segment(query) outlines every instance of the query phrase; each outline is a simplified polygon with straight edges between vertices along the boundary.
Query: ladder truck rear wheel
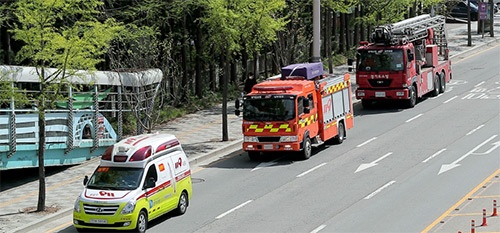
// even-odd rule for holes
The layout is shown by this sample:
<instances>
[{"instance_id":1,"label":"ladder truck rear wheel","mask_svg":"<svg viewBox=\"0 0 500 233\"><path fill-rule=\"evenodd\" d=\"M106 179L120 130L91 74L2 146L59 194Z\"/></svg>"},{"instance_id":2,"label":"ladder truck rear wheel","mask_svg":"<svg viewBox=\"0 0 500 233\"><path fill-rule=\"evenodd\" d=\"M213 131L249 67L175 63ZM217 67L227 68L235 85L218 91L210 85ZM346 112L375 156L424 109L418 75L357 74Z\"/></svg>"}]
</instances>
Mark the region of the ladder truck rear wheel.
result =
<instances>
[{"instance_id":1,"label":"ladder truck rear wheel","mask_svg":"<svg viewBox=\"0 0 500 233\"><path fill-rule=\"evenodd\" d=\"M434 75L434 87L430 94L430 95L434 97L439 95L441 87L441 80L440 75L436 75L438 74Z\"/></svg>"},{"instance_id":2,"label":"ladder truck rear wheel","mask_svg":"<svg viewBox=\"0 0 500 233\"><path fill-rule=\"evenodd\" d=\"M335 139L333 140L335 144L342 144L345 139L345 132L346 134L345 128L343 122L339 122L338 127L338 135L332 139Z\"/></svg>"},{"instance_id":3,"label":"ladder truck rear wheel","mask_svg":"<svg viewBox=\"0 0 500 233\"><path fill-rule=\"evenodd\" d=\"M301 159L305 160L309 159L312 153L312 146L310 138L306 135L304 138L303 145L303 149L300 154L301 158Z\"/></svg>"},{"instance_id":4,"label":"ladder truck rear wheel","mask_svg":"<svg viewBox=\"0 0 500 233\"><path fill-rule=\"evenodd\" d=\"M446 89L446 75L443 71L440 76L440 84L439 93L444 93Z\"/></svg>"},{"instance_id":5,"label":"ladder truck rear wheel","mask_svg":"<svg viewBox=\"0 0 500 233\"><path fill-rule=\"evenodd\" d=\"M409 87L409 99L407 101L407 106L408 108L412 108L416 105L417 99L417 93L414 85L413 85Z\"/></svg>"}]
</instances>

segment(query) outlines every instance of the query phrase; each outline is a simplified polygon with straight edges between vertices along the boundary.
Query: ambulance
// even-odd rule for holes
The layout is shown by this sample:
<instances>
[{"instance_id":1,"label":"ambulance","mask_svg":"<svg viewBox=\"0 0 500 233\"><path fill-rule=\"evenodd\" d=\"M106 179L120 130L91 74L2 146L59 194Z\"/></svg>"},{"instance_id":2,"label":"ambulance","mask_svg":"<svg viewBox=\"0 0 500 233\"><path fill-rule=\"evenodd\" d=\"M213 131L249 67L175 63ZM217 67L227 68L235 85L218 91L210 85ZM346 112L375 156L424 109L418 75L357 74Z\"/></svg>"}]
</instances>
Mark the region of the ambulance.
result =
<instances>
[{"instance_id":1,"label":"ambulance","mask_svg":"<svg viewBox=\"0 0 500 233\"><path fill-rule=\"evenodd\" d=\"M73 225L78 231L91 230L132 230L136 232L145 232L148 226L148 222L166 213L174 211L180 216L186 212L192 193L191 171L187 157L183 150L179 141L173 134L145 134L124 139L109 148L102 154L100 163L89 179L86 175L84 181L84 189L75 202L73 214Z\"/></svg>"}]
</instances>

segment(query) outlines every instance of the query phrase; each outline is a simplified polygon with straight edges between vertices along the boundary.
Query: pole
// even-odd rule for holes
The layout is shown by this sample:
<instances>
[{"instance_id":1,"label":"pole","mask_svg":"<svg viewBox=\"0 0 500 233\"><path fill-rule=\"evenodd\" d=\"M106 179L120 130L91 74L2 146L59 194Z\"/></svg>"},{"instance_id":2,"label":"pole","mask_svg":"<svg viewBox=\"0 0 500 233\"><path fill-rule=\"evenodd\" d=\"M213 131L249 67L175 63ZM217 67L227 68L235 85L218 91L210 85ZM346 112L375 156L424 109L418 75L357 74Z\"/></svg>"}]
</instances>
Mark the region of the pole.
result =
<instances>
[{"instance_id":1,"label":"pole","mask_svg":"<svg viewBox=\"0 0 500 233\"><path fill-rule=\"evenodd\" d=\"M467 23L468 37L468 41L467 46L472 46L472 44L471 39L472 41L471 34L471 25L470 8L470 0L467 0Z\"/></svg>"},{"instance_id":2,"label":"pole","mask_svg":"<svg viewBox=\"0 0 500 233\"><path fill-rule=\"evenodd\" d=\"M320 48L320 20L321 22L320 13L320 0L314 0L313 3L313 50L312 55L311 62L319 62L321 61Z\"/></svg>"}]
</instances>

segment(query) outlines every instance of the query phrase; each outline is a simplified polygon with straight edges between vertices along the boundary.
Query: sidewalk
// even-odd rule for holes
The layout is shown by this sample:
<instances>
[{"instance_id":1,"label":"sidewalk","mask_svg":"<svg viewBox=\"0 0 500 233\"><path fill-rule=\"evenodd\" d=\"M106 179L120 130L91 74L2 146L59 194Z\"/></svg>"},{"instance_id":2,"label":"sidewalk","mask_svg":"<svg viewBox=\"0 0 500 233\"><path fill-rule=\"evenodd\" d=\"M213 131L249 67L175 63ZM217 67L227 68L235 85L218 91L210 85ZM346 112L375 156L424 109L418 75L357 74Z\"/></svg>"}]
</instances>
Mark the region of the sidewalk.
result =
<instances>
[{"instance_id":1,"label":"sidewalk","mask_svg":"<svg viewBox=\"0 0 500 233\"><path fill-rule=\"evenodd\" d=\"M98 165L100 159L96 158L79 165L70 167L62 172L46 177L46 204L49 208L49 213L22 213L27 208L36 209L38 194L38 180L4 191L0 192L0 232L18 232L43 231L39 226L46 224L64 216L71 216L74 202L83 188L82 182L85 175L90 175ZM200 164L203 160L222 157L241 149L242 136L241 131L241 118L234 115L234 103L229 102L228 107L228 124L229 140L222 142L222 105L207 110L203 110L168 123L158 128L158 132L172 133L178 137L185 150L192 165ZM471 26L472 30L472 47L467 47L467 24L455 24L447 25L449 49L451 57L457 57L466 52L488 44L500 38L500 19L496 18L494 39L487 32L483 39L481 34L477 34L475 23ZM482 230L493 231L500 229L500 222L498 218L490 218L489 226L476 231ZM489 207L480 203L481 207L473 199L468 205L477 208L476 212ZM450 232L446 226L435 232ZM497 192L491 195L498 195L498 189L490 189ZM462 232L468 232L467 228L463 228ZM481 224L481 221L476 220L477 225ZM356 81L353 74L352 81Z\"/></svg>"}]
</instances>

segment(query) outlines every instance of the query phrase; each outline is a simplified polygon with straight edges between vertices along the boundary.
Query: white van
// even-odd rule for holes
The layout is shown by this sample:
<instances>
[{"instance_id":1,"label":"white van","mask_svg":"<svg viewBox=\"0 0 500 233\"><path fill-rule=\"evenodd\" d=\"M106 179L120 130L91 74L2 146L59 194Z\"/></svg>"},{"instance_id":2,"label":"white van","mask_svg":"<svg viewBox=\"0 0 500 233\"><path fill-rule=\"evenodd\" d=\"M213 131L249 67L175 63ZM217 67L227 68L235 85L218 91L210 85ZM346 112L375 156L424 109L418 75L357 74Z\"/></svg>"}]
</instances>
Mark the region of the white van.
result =
<instances>
[{"instance_id":1,"label":"white van","mask_svg":"<svg viewBox=\"0 0 500 233\"><path fill-rule=\"evenodd\" d=\"M113 146L109 147L101 157L101 162L90 178L86 176L84 180L85 188L75 202L73 217L73 224L77 230L95 229L133 230L139 232L145 232L149 221L173 210L180 215L184 214L187 209L192 193L191 171L188 160L177 138L170 134L146 134L132 137L122 140Z\"/></svg>"}]
</instances>

